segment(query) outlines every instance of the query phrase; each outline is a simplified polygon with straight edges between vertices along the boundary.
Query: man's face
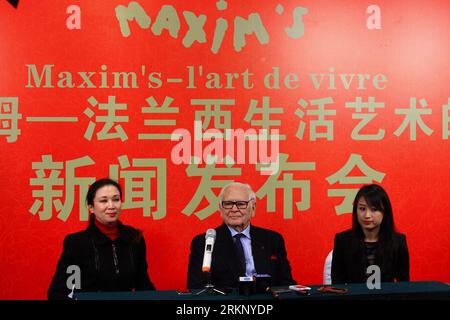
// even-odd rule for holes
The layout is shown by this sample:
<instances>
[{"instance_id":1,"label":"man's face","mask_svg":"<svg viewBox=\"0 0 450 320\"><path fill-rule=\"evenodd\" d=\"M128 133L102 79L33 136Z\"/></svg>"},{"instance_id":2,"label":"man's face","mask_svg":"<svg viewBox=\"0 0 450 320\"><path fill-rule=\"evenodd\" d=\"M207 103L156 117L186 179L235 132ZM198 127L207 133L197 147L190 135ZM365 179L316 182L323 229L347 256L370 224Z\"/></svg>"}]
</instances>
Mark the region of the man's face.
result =
<instances>
[{"instance_id":1,"label":"man's face","mask_svg":"<svg viewBox=\"0 0 450 320\"><path fill-rule=\"evenodd\" d=\"M225 223L232 228L240 232L246 228L249 224L255 208L255 199L250 200L250 195L248 189L244 187L232 185L226 189L223 195L222 202L218 205L221 212L221 216ZM230 203L232 202L239 202L237 203Z\"/></svg>"}]
</instances>

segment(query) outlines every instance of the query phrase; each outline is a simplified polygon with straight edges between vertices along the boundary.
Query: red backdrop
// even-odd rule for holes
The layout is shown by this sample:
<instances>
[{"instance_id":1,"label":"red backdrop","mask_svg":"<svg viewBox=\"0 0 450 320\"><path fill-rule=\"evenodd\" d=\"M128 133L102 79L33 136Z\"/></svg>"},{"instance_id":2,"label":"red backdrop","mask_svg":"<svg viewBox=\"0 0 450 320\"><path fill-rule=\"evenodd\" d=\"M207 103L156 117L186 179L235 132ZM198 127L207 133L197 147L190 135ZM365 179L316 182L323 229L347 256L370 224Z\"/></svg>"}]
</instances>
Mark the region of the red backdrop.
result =
<instances>
[{"instance_id":1,"label":"red backdrop","mask_svg":"<svg viewBox=\"0 0 450 320\"><path fill-rule=\"evenodd\" d=\"M352 226L348 206L339 211L343 192L351 194L364 183L378 182L388 191L393 205L396 225L407 237L410 252L412 280L449 281L450 248L449 223L449 152L450 8L447 1L279 1L138 1L142 25L130 20L128 36L121 22L120 6L128 6L130 1L20 1L16 9L6 1L0 1L0 144L2 149L0 187L3 201L0 210L0 299L44 299L67 233L84 229L87 209L79 209L88 182L116 173L125 188L125 200L129 209L124 209L121 220L143 230L147 241L150 276L158 289L185 288L189 245L195 235L220 224L215 197L226 180L250 182L258 195L254 224L279 231L284 235L295 279L302 284L321 284L324 259L332 248L334 234ZM194 135L194 119L200 120L205 129L277 129L284 138L279 144L280 153L289 157L276 175L262 175L248 157L245 164L190 165L173 163L172 151L178 142L145 134L167 134L182 127ZM117 72L130 72L128 86ZM279 87L274 82L273 71L279 71ZM160 107L165 100L174 113ZM212 107L195 99L208 99ZM380 104L369 108L369 100ZM220 29L225 20L228 28ZM245 20L249 29L245 36Z\"/></svg>"}]
</instances>

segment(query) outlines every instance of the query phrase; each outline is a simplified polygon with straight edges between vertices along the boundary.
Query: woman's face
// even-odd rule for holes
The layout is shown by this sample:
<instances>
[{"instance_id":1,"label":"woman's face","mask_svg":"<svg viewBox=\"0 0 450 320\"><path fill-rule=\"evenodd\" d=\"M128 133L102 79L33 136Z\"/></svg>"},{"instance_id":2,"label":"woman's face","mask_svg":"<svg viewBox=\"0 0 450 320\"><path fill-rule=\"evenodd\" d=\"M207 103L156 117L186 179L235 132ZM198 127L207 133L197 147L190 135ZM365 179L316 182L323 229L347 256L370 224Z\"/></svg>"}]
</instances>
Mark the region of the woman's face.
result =
<instances>
[{"instance_id":1,"label":"woman's face","mask_svg":"<svg viewBox=\"0 0 450 320\"><path fill-rule=\"evenodd\" d=\"M363 196L358 200L357 207L357 213L358 221L362 228L364 230L372 232L374 231L378 232L383 219L383 213L379 210L374 209L376 208L371 208L367 203Z\"/></svg>"},{"instance_id":2,"label":"woman's face","mask_svg":"<svg viewBox=\"0 0 450 320\"><path fill-rule=\"evenodd\" d=\"M111 185L107 185L98 189L93 200L93 205L89 205L89 211L94 214L97 220L102 223L108 225L115 224L119 218L121 212L121 208L122 204L119 190L115 186Z\"/></svg>"}]
</instances>

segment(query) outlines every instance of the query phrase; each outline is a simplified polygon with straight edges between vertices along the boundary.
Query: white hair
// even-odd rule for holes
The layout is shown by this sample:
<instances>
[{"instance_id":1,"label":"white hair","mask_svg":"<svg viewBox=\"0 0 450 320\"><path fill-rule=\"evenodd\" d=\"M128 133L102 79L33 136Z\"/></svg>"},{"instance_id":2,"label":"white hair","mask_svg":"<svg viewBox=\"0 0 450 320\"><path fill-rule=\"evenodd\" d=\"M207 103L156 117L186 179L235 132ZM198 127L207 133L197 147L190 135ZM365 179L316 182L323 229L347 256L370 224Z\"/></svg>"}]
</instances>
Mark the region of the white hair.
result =
<instances>
[{"instance_id":1,"label":"white hair","mask_svg":"<svg viewBox=\"0 0 450 320\"><path fill-rule=\"evenodd\" d=\"M223 196L225 192L229 187L233 187L234 186L243 188L247 190L249 194L249 199L247 200L256 200L256 197L254 192L249 184L239 183L241 182L233 182L224 186L221 190L219 194L219 201L220 203L223 199Z\"/></svg>"}]
</instances>

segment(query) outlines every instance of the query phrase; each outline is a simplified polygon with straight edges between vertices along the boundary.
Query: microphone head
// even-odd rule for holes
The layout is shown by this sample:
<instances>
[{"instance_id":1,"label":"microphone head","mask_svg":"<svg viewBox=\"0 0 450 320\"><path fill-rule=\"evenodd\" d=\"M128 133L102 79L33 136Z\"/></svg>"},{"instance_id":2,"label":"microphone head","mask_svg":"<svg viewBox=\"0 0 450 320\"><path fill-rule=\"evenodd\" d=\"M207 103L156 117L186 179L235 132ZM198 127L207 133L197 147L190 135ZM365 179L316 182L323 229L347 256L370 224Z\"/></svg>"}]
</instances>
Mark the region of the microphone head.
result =
<instances>
[{"instance_id":1,"label":"microphone head","mask_svg":"<svg viewBox=\"0 0 450 320\"><path fill-rule=\"evenodd\" d=\"M208 229L205 236L205 239L211 238L215 239L216 237L216 233L215 229Z\"/></svg>"}]
</instances>

